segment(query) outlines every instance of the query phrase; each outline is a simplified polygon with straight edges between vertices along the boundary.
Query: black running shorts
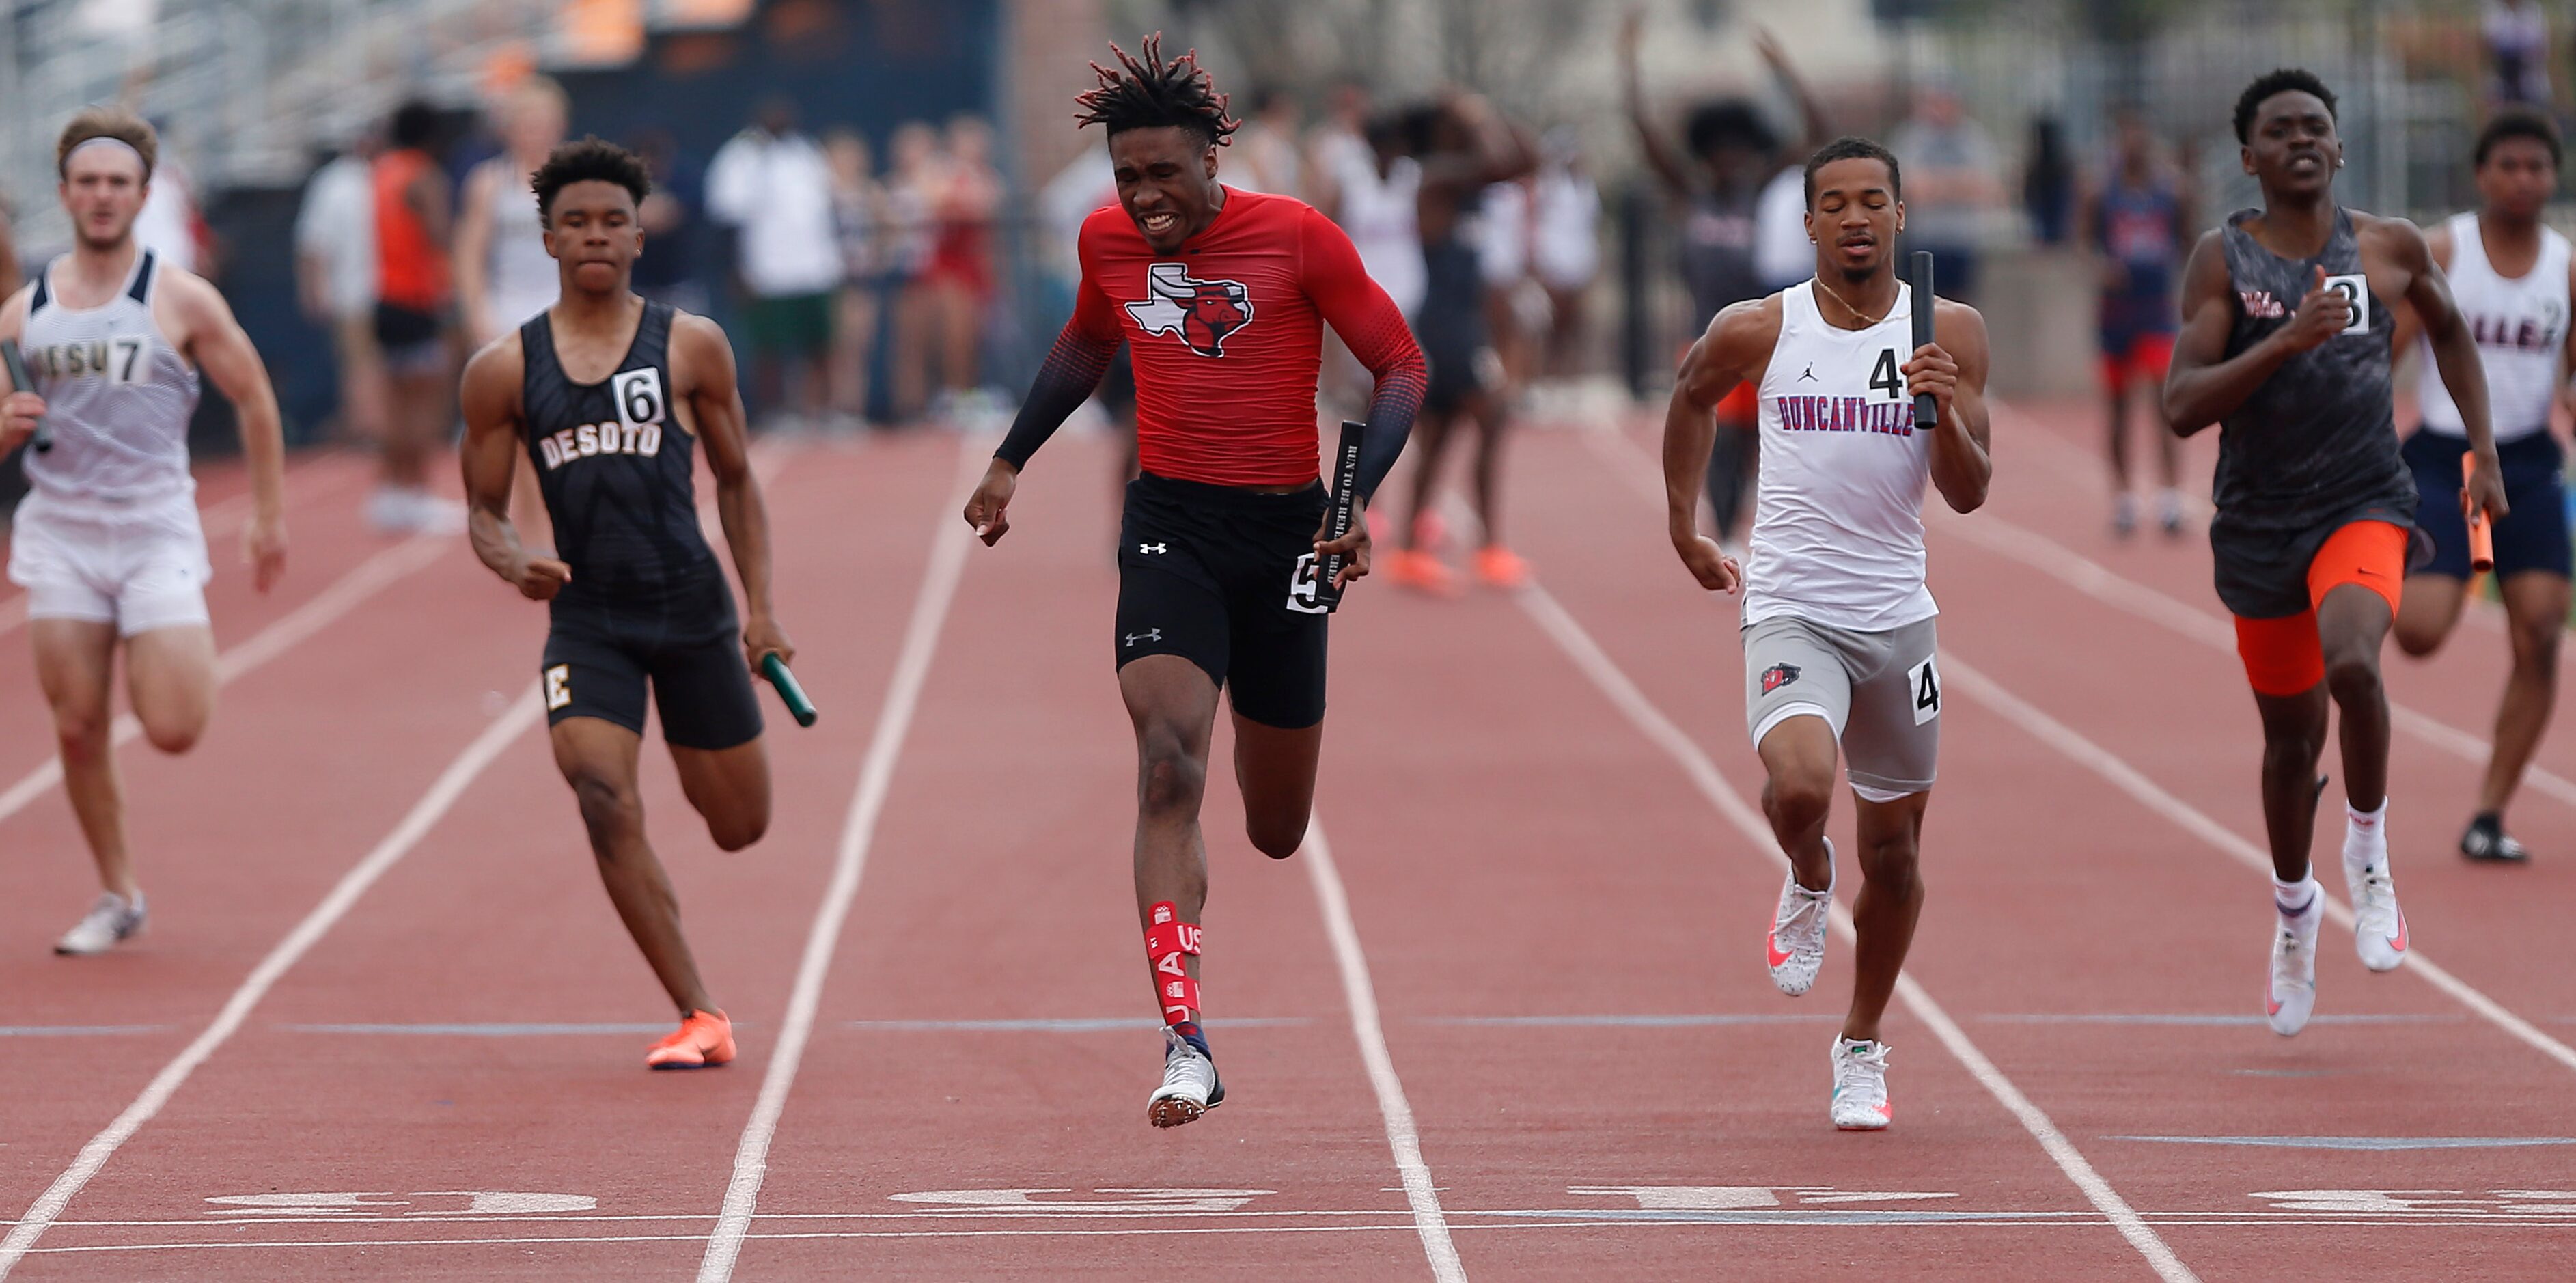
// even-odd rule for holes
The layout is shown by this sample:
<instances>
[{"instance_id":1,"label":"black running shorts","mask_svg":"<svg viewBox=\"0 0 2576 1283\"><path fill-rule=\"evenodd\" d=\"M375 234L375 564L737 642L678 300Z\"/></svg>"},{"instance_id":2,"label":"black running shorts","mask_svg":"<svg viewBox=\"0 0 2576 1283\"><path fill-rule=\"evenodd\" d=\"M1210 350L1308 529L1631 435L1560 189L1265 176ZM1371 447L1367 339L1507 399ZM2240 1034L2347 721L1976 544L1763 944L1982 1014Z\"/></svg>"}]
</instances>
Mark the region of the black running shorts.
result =
<instances>
[{"instance_id":1,"label":"black running shorts","mask_svg":"<svg viewBox=\"0 0 2576 1283\"><path fill-rule=\"evenodd\" d=\"M1234 711L1250 721L1285 730L1319 724L1325 707L1327 614L1315 601L1313 544L1327 503L1321 483L1288 494L1267 494L1146 474L1129 483L1118 550L1120 585L1113 645L1119 667L1149 655L1177 655L1191 660L1228 692Z\"/></svg>"},{"instance_id":2,"label":"black running shorts","mask_svg":"<svg viewBox=\"0 0 2576 1283\"><path fill-rule=\"evenodd\" d=\"M719 577L714 586L723 597L720 608L711 598L693 610L666 610L652 613L592 608L557 600L542 662L542 690L550 726L571 717L594 717L643 734L648 681L667 744L709 751L733 748L760 736L764 724L739 639L729 591Z\"/></svg>"}]
</instances>

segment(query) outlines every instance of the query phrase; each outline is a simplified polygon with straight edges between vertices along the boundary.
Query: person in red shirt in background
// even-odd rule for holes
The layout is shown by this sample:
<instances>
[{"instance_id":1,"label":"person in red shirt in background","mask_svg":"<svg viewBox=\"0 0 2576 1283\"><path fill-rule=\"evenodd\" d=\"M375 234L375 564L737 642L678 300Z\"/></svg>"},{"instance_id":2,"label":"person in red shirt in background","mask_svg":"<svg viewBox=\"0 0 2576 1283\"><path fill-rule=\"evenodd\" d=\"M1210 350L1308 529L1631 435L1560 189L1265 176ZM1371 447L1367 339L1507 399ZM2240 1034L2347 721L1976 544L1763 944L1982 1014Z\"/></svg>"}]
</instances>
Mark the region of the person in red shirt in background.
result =
<instances>
[{"instance_id":1,"label":"person in red shirt in background","mask_svg":"<svg viewBox=\"0 0 2576 1283\"><path fill-rule=\"evenodd\" d=\"M1158 1128L1188 1123L1224 1099L1200 1022L1198 953L1207 875L1199 812L1220 686L1228 688L1236 733L1235 767L1254 847L1282 860L1301 847L1311 811L1324 711L1327 620L1313 569L1327 554L1347 555L1342 584L1367 574L1370 546L1364 522L1327 544L1315 391L1326 322L1375 375L1356 496L1364 505L1400 454L1424 395L1427 367L1396 305L1366 273L1348 236L1306 203L1219 184L1217 151L1237 125L1193 53L1165 62L1157 34L1134 57L1113 45L1117 68L1095 67L1100 87L1079 97L1079 123L1104 125L1120 201L1083 222L1076 306L963 516L988 546L1003 537L1017 478L1033 453L1091 393L1123 341L1134 365L1141 474L1128 488L1118 550L1121 583L1112 650L1139 748L1139 813L1134 842L1135 891L1166 1035L1166 1070L1147 1112Z\"/></svg>"},{"instance_id":2,"label":"person in red shirt in background","mask_svg":"<svg viewBox=\"0 0 2576 1283\"><path fill-rule=\"evenodd\" d=\"M453 422L452 280L449 257L453 202L449 181L430 149L440 131L435 108L414 100L394 111L389 126L390 149L374 161L374 218L380 268L375 330L392 398L381 451L380 487L367 505L370 524L386 532L461 531L462 507L431 497L426 484L426 465Z\"/></svg>"}]
</instances>

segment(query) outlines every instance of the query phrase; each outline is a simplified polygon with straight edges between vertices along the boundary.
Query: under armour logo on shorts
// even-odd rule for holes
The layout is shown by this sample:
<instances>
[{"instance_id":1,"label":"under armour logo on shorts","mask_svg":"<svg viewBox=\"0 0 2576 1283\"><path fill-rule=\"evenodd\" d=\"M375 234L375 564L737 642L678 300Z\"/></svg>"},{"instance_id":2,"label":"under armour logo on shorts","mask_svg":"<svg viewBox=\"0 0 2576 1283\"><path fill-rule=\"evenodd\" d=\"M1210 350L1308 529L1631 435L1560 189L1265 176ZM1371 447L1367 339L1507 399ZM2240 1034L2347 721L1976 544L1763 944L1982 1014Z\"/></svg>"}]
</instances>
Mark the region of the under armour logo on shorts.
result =
<instances>
[{"instance_id":1,"label":"under armour logo on shorts","mask_svg":"<svg viewBox=\"0 0 2576 1283\"><path fill-rule=\"evenodd\" d=\"M1158 627L1141 634L1126 634L1124 640L1124 645L1131 648L1139 641L1159 641L1163 638Z\"/></svg>"},{"instance_id":2,"label":"under armour logo on shorts","mask_svg":"<svg viewBox=\"0 0 2576 1283\"><path fill-rule=\"evenodd\" d=\"M1139 554L1159 554L1168 552L1168 545L1164 543L1157 543L1149 544L1139 543Z\"/></svg>"}]
</instances>

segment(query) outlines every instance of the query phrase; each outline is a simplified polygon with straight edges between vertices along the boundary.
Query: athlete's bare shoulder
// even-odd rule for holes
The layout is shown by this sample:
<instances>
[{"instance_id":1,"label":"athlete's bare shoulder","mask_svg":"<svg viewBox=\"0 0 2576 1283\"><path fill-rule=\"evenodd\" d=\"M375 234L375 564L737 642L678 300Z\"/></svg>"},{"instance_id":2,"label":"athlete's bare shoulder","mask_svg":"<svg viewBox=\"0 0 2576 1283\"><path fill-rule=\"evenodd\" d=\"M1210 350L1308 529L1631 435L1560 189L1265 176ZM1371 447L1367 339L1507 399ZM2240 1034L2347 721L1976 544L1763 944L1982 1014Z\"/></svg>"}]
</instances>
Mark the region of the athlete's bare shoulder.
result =
<instances>
[{"instance_id":1,"label":"athlete's bare shoulder","mask_svg":"<svg viewBox=\"0 0 2576 1283\"><path fill-rule=\"evenodd\" d=\"M1934 317L1936 342L1957 356L1968 346L1981 355L1986 349L1988 340L1987 327L1981 312L1973 306L1956 300L1936 297Z\"/></svg>"},{"instance_id":2,"label":"athlete's bare shoulder","mask_svg":"<svg viewBox=\"0 0 2576 1283\"><path fill-rule=\"evenodd\" d=\"M32 278L0 303L0 337L16 337L23 334L36 284Z\"/></svg>"},{"instance_id":3,"label":"athlete's bare shoulder","mask_svg":"<svg viewBox=\"0 0 2576 1283\"><path fill-rule=\"evenodd\" d=\"M512 329L486 343L471 356L465 366L462 379L463 395L470 407L480 393L485 395L504 391L514 404L525 374L525 354L520 331Z\"/></svg>"},{"instance_id":4,"label":"athlete's bare shoulder","mask_svg":"<svg viewBox=\"0 0 2576 1283\"><path fill-rule=\"evenodd\" d=\"M1783 328L1785 311L1782 292L1760 298L1741 301L1723 308L1711 322L1705 338L1712 348L1727 356L1745 355L1756 358L1756 365L1767 361Z\"/></svg>"},{"instance_id":5,"label":"athlete's bare shoulder","mask_svg":"<svg viewBox=\"0 0 2576 1283\"><path fill-rule=\"evenodd\" d=\"M186 331L193 334L209 326L231 321L232 313L228 303L212 283L190 271L163 262L156 267L150 295L156 311L177 320Z\"/></svg>"},{"instance_id":6,"label":"athlete's bare shoulder","mask_svg":"<svg viewBox=\"0 0 2576 1283\"><path fill-rule=\"evenodd\" d=\"M694 394L702 384L719 384L719 390L729 390L735 378L734 356L729 337L720 325L709 318L674 308L670 330L669 353L672 377L681 394Z\"/></svg>"},{"instance_id":7,"label":"athlete's bare shoulder","mask_svg":"<svg viewBox=\"0 0 2576 1283\"><path fill-rule=\"evenodd\" d=\"M2365 267L2374 260L2418 270L2431 265L2430 250L2425 232L2413 222L2402 217L2375 215L2356 210L2346 210L2353 224L2357 248L2364 257Z\"/></svg>"}]
</instances>

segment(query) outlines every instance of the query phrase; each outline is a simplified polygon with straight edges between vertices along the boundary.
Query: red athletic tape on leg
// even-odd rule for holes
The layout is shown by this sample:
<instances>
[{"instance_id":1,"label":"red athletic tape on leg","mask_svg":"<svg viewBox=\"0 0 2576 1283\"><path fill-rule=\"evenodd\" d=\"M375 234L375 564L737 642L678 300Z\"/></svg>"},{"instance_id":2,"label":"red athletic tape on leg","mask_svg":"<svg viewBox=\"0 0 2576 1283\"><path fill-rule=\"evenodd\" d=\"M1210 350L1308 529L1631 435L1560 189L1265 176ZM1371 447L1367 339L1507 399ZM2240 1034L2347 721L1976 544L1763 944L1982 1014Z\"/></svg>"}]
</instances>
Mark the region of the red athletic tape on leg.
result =
<instances>
[{"instance_id":1,"label":"red athletic tape on leg","mask_svg":"<svg viewBox=\"0 0 2576 1283\"><path fill-rule=\"evenodd\" d=\"M1149 959L1156 974L1158 997L1166 1023L1195 1019L1201 1008L1198 982L1188 975L1184 958L1202 953L1203 933L1199 925L1178 922L1176 906L1167 901L1152 905L1146 939Z\"/></svg>"}]
</instances>

